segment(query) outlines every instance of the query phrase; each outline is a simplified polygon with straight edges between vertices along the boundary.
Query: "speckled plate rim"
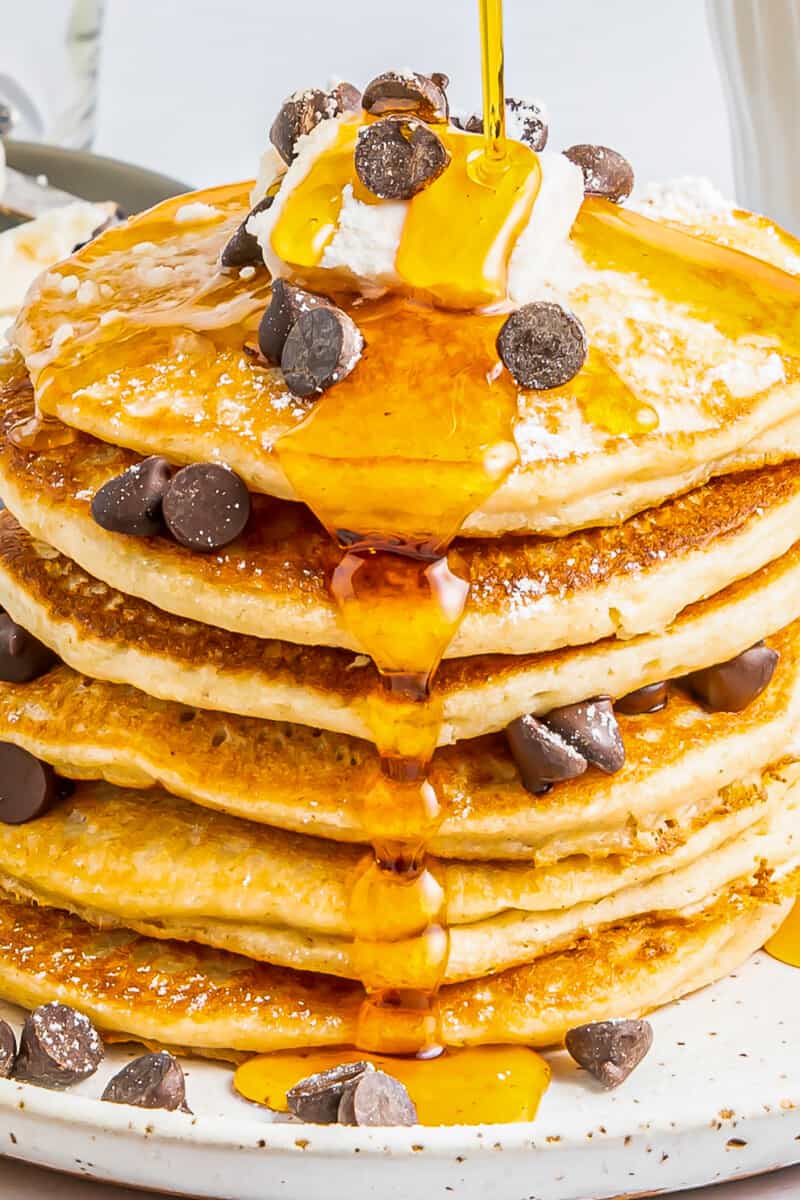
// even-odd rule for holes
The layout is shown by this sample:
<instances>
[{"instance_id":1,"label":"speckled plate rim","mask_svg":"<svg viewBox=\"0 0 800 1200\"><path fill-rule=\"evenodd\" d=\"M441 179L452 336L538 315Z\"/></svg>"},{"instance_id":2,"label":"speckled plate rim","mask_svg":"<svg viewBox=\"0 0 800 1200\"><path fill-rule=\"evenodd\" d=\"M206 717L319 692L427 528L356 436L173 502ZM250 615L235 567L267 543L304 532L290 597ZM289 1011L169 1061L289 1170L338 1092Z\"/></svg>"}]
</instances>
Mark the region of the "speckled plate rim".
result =
<instances>
[{"instance_id":1,"label":"speckled plate rim","mask_svg":"<svg viewBox=\"0 0 800 1200\"><path fill-rule=\"evenodd\" d=\"M604 1094L562 1054L550 1055L555 1081L535 1124L397 1129L355 1129L274 1123L229 1091L230 1069L209 1063L189 1062L189 1103L197 1095L198 1116L113 1106L96 1099L103 1081L87 1081L94 1094L52 1093L11 1081L0 1081L0 1147L12 1157L110 1182L228 1200L311 1200L324 1192L327 1200L380 1196L384 1200L405 1200L415 1187L427 1199L453 1189L466 1200L484 1200L489 1186L494 1200L594 1200L688 1188L761 1173L800 1161L800 974L759 954L732 977L654 1015L655 1050L621 1090ZM129 1059L130 1046L109 1048L108 1074ZM165 1184L165 1163L181 1182Z\"/></svg>"}]
</instances>

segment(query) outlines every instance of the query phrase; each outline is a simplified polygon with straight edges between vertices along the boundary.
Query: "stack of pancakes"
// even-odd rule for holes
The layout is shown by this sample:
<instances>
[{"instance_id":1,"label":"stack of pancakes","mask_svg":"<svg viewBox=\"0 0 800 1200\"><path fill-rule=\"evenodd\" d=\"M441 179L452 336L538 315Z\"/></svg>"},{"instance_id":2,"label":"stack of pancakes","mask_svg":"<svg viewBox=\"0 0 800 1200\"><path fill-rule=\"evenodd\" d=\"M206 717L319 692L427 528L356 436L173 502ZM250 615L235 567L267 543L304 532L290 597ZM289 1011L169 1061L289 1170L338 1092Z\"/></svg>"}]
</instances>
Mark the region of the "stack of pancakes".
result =
<instances>
[{"instance_id":1,"label":"stack of pancakes","mask_svg":"<svg viewBox=\"0 0 800 1200\"><path fill-rule=\"evenodd\" d=\"M267 272L220 273L218 256L250 207L245 188L225 188L170 202L101 237L39 281L29 296L0 369L0 605L61 660L33 680L0 683L0 741L20 747L76 784L33 820L0 825L0 996L30 1006L55 997L87 1013L105 1032L222 1055L303 1046L353 1044L363 995L353 934L350 893L367 851L361 801L378 767L371 720L384 699L379 674L332 599L329 586L340 552L309 510L294 500L273 448L309 412L241 348L270 295ZM596 264L569 302L649 418L637 433L609 428L566 390L521 395L516 430L521 462L468 521L450 550L451 568L471 585L466 611L434 682L442 723L430 772L445 813L427 848L445 893L449 951L438 1004L444 1043L554 1042L583 1021L643 1013L721 976L764 943L788 911L800 866L800 765L793 755L800 712L800 317L769 336L763 287L800 313L797 247L758 217L695 213L684 225L698 247L739 247L739 279L718 278L722 322L614 263ZM164 536L137 538L101 529L90 512L97 491L150 453L176 464L218 459L230 464L251 488L253 510L245 533L222 550L201 555ZM627 761L612 774L595 766L546 790L526 786L505 731L518 720L602 696L616 700L663 682L668 703L652 713L630 699L616 709ZM731 665L734 699L711 705L693 673L730 662L763 640L780 656L767 687L747 689Z\"/></svg>"}]
</instances>

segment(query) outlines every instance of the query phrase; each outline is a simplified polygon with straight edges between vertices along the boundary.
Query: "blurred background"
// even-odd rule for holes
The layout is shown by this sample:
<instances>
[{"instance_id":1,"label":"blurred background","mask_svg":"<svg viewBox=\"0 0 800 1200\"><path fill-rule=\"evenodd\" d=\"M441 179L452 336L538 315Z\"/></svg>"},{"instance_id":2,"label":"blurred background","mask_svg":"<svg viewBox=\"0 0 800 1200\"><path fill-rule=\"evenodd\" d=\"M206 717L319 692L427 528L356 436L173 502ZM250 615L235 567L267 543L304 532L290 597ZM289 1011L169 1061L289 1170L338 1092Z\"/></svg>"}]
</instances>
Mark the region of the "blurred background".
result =
<instances>
[{"instance_id":1,"label":"blurred background","mask_svg":"<svg viewBox=\"0 0 800 1200\"><path fill-rule=\"evenodd\" d=\"M382 0L30 0L19 5L3 0L0 45L0 134L76 147L89 146L196 185L251 176L273 115L286 94L309 84L324 85L333 75L360 84L391 67L445 72L452 77L451 100L456 111L475 109L480 97L477 6L474 0L403 0L402 6ZM800 117L800 0L506 0L507 93L544 101L551 116L551 147L594 141L614 146L633 163L639 183L684 175L707 175L722 192L800 232L800 175L797 128Z\"/></svg>"},{"instance_id":2,"label":"blurred background","mask_svg":"<svg viewBox=\"0 0 800 1200\"><path fill-rule=\"evenodd\" d=\"M395 67L449 73L453 106L470 108L480 104L480 67L476 0L214 0L107 0L96 149L119 155L198 184L250 175L275 111L285 94L311 83L323 83L334 74L362 85L378 72ZM550 111L553 146L596 141L613 145L631 160L641 181L683 174L708 174L727 195L733 188L732 160L723 91L702 0L505 0L507 92L544 99Z\"/></svg>"}]
</instances>

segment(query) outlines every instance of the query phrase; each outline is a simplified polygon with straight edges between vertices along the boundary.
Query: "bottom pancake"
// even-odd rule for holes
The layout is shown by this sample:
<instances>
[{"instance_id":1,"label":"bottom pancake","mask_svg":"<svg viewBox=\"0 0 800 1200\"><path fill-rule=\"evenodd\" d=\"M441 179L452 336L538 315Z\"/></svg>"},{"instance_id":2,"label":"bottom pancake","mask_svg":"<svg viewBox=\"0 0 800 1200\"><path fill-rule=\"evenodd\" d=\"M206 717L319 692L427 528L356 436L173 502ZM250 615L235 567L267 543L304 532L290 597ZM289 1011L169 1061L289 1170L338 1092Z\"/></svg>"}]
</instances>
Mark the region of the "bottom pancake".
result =
<instances>
[{"instance_id":1,"label":"bottom pancake","mask_svg":"<svg viewBox=\"0 0 800 1200\"><path fill-rule=\"evenodd\" d=\"M31 1008L56 999L85 1013L100 1029L114 1037L185 1049L222 1058L281 1049L353 1044L363 992L359 984L268 966L228 953L180 943L155 941L127 931L99 932L74 916L2 898L0 902L0 998ZM569 1028L588 1021L643 1014L726 975L763 944L779 926L791 907L794 878L779 885L734 886L707 908L682 918L631 920L586 939L572 949L483 980L443 987L439 1002L443 1043L449 1046L510 1043L544 1046L559 1042Z\"/></svg>"}]
</instances>

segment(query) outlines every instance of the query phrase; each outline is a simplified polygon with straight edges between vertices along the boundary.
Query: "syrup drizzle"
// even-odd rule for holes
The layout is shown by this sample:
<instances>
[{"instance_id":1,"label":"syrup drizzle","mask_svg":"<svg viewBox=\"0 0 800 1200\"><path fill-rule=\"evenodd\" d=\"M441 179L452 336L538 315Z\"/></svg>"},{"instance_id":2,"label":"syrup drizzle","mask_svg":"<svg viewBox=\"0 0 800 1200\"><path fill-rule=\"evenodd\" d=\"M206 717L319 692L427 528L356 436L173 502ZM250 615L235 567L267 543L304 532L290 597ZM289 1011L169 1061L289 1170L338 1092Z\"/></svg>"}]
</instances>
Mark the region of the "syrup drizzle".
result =
<instances>
[{"instance_id":1,"label":"syrup drizzle","mask_svg":"<svg viewBox=\"0 0 800 1200\"><path fill-rule=\"evenodd\" d=\"M483 1046L462 1050L449 1050L436 1061L387 1058L374 1055L368 1057L375 1067L395 1076L407 1086L422 1125L476 1124L532 1121L550 1079L550 1069L543 1058L529 1048L517 1046ZM344 1063L357 1062L361 1056L356 1052L324 1049L293 1052L278 1052L253 1058L238 1068L235 1078L236 1089L248 1099L280 1111L287 1111L286 1092L301 1079Z\"/></svg>"},{"instance_id":2,"label":"syrup drizzle","mask_svg":"<svg viewBox=\"0 0 800 1200\"><path fill-rule=\"evenodd\" d=\"M467 600L468 586L448 565L447 548L467 514L487 498L517 459L511 435L517 400L516 389L508 374L491 374L496 361L495 340L502 318L464 314L455 326L450 314L396 297L349 308L364 333L367 346L355 372L323 396L302 424L279 440L275 451L292 486L338 540L343 552L329 584L350 629L381 671L385 690L366 712L382 761L362 799L362 818L373 846L353 881L350 908L354 937L353 957L368 994L359 1022L357 1046L381 1053L435 1053L442 1045L434 996L447 966L446 896L436 866L425 850L445 814L427 770L439 737L442 712L432 684L439 661L457 629ZM428 341L445 358L445 371L430 372L418 349Z\"/></svg>"},{"instance_id":3,"label":"syrup drizzle","mask_svg":"<svg viewBox=\"0 0 800 1200\"><path fill-rule=\"evenodd\" d=\"M495 340L501 321L467 315L456 325L438 310L396 298L353 312L367 343L356 373L323 396L302 426L280 439L275 450L296 495L312 509L344 549L330 588L346 623L382 674L385 695L367 713L381 764L363 799L362 819L373 847L354 880L350 903L354 962L367 994L358 1022L356 1046L369 1051L435 1057L443 1047L435 996L448 962L447 897L426 847L445 815L427 770L439 739L442 709L433 689L436 669L462 618L470 587L451 570L446 551L465 518L487 498L517 461L512 439L517 391L507 374L497 374ZM481 0L484 61L496 76L486 87L486 153L475 136L441 130L452 159L442 176L408 203L395 267L417 299L466 308L503 296L509 246L529 216L541 181L537 158L526 146L507 147L504 135L501 0ZM317 268L338 220L344 179L361 199L352 156L360 120L342 124L331 154L321 156L287 201L271 237L274 251L299 269ZM443 347L453 364L446 391L427 382L418 349L427 342ZM459 379L485 379L481 404L464 404L468 392ZM479 183L472 168L484 157L491 166ZM450 328L443 338L432 336L444 320ZM430 230L442 233L432 244Z\"/></svg>"}]
</instances>

